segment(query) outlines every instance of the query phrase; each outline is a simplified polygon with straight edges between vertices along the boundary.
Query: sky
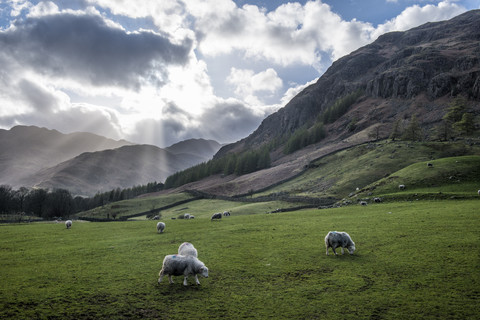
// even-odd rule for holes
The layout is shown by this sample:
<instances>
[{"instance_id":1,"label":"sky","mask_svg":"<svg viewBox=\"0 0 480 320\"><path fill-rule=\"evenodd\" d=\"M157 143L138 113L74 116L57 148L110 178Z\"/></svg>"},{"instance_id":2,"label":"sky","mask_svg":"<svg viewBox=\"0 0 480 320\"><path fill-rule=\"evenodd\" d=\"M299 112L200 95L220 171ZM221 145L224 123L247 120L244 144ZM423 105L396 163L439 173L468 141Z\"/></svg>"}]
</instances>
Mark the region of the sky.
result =
<instances>
[{"instance_id":1,"label":"sky","mask_svg":"<svg viewBox=\"0 0 480 320\"><path fill-rule=\"evenodd\" d=\"M33 125L57 130L63 133L90 132L114 139L125 139L132 142L166 147L179 141L194 138L212 139L224 144L238 141L254 131L265 117L282 107L301 90L318 79L335 60L375 40L381 34L392 31L404 31L430 21L446 20L466 11L480 8L480 0L324 0L291 2L278 0L146 0L142 1L120 0L74 0L46 1L0 0L0 128L7 129L17 125Z\"/></svg>"}]
</instances>

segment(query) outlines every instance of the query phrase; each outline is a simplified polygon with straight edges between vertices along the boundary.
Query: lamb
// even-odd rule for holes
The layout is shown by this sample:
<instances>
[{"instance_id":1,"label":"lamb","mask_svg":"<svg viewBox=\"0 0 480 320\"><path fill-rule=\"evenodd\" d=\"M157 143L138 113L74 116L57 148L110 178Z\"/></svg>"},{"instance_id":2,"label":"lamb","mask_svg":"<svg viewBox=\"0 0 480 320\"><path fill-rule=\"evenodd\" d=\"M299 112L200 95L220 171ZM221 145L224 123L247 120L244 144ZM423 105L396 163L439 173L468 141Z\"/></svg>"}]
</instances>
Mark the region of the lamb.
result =
<instances>
[{"instance_id":1,"label":"lamb","mask_svg":"<svg viewBox=\"0 0 480 320\"><path fill-rule=\"evenodd\" d=\"M163 222L158 222L156 226L157 229L157 233L163 233L163 232L165 228L165 223Z\"/></svg>"},{"instance_id":2,"label":"lamb","mask_svg":"<svg viewBox=\"0 0 480 320\"><path fill-rule=\"evenodd\" d=\"M184 277L183 285L188 287L188 282L187 280L189 275L195 275L195 280L197 285L200 285L197 275L199 274L206 278L208 277L208 269L203 262L202 262L194 256L174 254L172 255L168 255L164 257L162 268L159 273L158 284L162 281L164 275L168 275L169 280L170 284L173 284L172 276L179 276L183 275Z\"/></svg>"},{"instance_id":3,"label":"lamb","mask_svg":"<svg viewBox=\"0 0 480 320\"><path fill-rule=\"evenodd\" d=\"M375 197L374 200L375 203L381 203L382 201L382 199L377 197Z\"/></svg>"},{"instance_id":4,"label":"lamb","mask_svg":"<svg viewBox=\"0 0 480 320\"><path fill-rule=\"evenodd\" d=\"M226 212L223 212L223 216L229 216L232 214L228 211L224 211Z\"/></svg>"},{"instance_id":5,"label":"lamb","mask_svg":"<svg viewBox=\"0 0 480 320\"><path fill-rule=\"evenodd\" d=\"M360 205L365 206L367 206L369 204L365 201L360 201Z\"/></svg>"},{"instance_id":6,"label":"lamb","mask_svg":"<svg viewBox=\"0 0 480 320\"><path fill-rule=\"evenodd\" d=\"M67 229L70 229L72 225L72 221L71 220L67 220L66 222L65 220L65 225Z\"/></svg>"},{"instance_id":7,"label":"lamb","mask_svg":"<svg viewBox=\"0 0 480 320\"><path fill-rule=\"evenodd\" d=\"M179 255L188 256L192 256L198 258L198 253L196 249L192 244L188 242L185 242L181 244L178 249L178 253Z\"/></svg>"},{"instance_id":8,"label":"lamb","mask_svg":"<svg viewBox=\"0 0 480 320\"><path fill-rule=\"evenodd\" d=\"M399 185L399 189L404 190L405 189L405 185L401 184Z\"/></svg>"},{"instance_id":9,"label":"lamb","mask_svg":"<svg viewBox=\"0 0 480 320\"><path fill-rule=\"evenodd\" d=\"M331 231L325 236L326 255L329 255L329 248L331 247L335 255L337 255L336 251L334 250L338 247L341 247L342 256L344 253L344 248L348 248L349 254L353 254L355 250L355 244L352 240L348 233L344 232Z\"/></svg>"},{"instance_id":10,"label":"lamb","mask_svg":"<svg viewBox=\"0 0 480 320\"><path fill-rule=\"evenodd\" d=\"M184 219L189 219L190 218L190 214L186 213L184 215Z\"/></svg>"},{"instance_id":11,"label":"lamb","mask_svg":"<svg viewBox=\"0 0 480 320\"><path fill-rule=\"evenodd\" d=\"M212 221L217 219L221 219L222 218L222 214L220 213L216 213L212 215L211 220Z\"/></svg>"}]
</instances>

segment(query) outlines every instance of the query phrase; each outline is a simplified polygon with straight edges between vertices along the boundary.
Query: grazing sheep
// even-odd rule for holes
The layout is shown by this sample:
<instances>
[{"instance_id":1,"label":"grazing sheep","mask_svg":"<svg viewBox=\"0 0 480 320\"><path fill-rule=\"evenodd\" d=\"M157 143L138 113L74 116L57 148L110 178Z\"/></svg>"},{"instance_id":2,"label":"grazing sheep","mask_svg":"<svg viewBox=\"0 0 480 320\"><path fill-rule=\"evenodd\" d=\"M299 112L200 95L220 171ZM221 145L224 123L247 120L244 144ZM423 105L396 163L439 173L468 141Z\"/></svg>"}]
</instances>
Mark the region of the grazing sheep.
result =
<instances>
[{"instance_id":1,"label":"grazing sheep","mask_svg":"<svg viewBox=\"0 0 480 320\"><path fill-rule=\"evenodd\" d=\"M478 190L478 194L480 197L480 190Z\"/></svg>"},{"instance_id":2,"label":"grazing sheep","mask_svg":"<svg viewBox=\"0 0 480 320\"><path fill-rule=\"evenodd\" d=\"M336 256L337 254L335 250L337 247L341 247L342 256L344 253L344 247L345 249L346 247L350 254L353 254L355 250L355 244L347 233L345 232L330 231L325 237L326 255L329 255L329 249L330 247Z\"/></svg>"},{"instance_id":3,"label":"grazing sheep","mask_svg":"<svg viewBox=\"0 0 480 320\"><path fill-rule=\"evenodd\" d=\"M179 255L188 256L192 256L198 258L198 253L196 249L192 244L188 242L185 242L181 244L178 249L178 253Z\"/></svg>"},{"instance_id":4,"label":"grazing sheep","mask_svg":"<svg viewBox=\"0 0 480 320\"><path fill-rule=\"evenodd\" d=\"M160 217L157 215L153 217L152 220L160 220Z\"/></svg>"},{"instance_id":5,"label":"grazing sheep","mask_svg":"<svg viewBox=\"0 0 480 320\"><path fill-rule=\"evenodd\" d=\"M66 222L65 220L65 225L67 229L70 229L72 226L72 221L71 220L67 220Z\"/></svg>"},{"instance_id":6,"label":"grazing sheep","mask_svg":"<svg viewBox=\"0 0 480 320\"><path fill-rule=\"evenodd\" d=\"M197 275L199 274L206 278L208 277L208 269L203 262L192 256L186 256L175 254L172 255L168 255L164 257L162 268L159 273L158 283L160 283L164 275L168 275L169 281L171 285L173 283L172 276L179 276L183 275L184 277L183 285L185 286L189 285L187 280L189 275L195 275L195 280L197 285L200 285Z\"/></svg>"},{"instance_id":7,"label":"grazing sheep","mask_svg":"<svg viewBox=\"0 0 480 320\"><path fill-rule=\"evenodd\" d=\"M399 185L399 189L404 190L405 189L405 185L401 184Z\"/></svg>"},{"instance_id":8,"label":"grazing sheep","mask_svg":"<svg viewBox=\"0 0 480 320\"><path fill-rule=\"evenodd\" d=\"M163 233L163 232L165 228L165 223L163 222L158 222L156 226L157 229L157 233Z\"/></svg>"},{"instance_id":9,"label":"grazing sheep","mask_svg":"<svg viewBox=\"0 0 480 320\"><path fill-rule=\"evenodd\" d=\"M432 166L433 168L433 163L427 163L427 167L431 168Z\"/></svg>"},{"instance_id":10,"label":"grazing sheep","mask_svg":"<svg viewBox=\"0 0 480 320\"><path fill-rule=\"evenodd\" d=\"M374 197L374 202L377 203L381 203L382 201L382 199L377 197L375 199Z\"/></svg>"},{"instance_id":11,"label":"grazing sheep","mask_svg":"<svg viewBox=\"0 0 480 320\"><path fill-rule=\"evenodd\" d=\"M185 215L184 213L184 219L189 219L190 218L190 214L186 213Z\"/></svg>"},{"instance_id":12,"label":"grazing sheep","mask_svg":"<svg viewBox=\"0 0 480 320\"><path fill-rule=\"evenodd\" d=\"M194 215L190 215L189 219L194 219L196 217Z\"/></svg>"},{"instance_id":13,"label":"grazing sheep","mask_svg":"<svg viewBox=\"0 0 480 320\"><path fill-rule=\"evenodd\" d=\"M215 220L220 219L222 218L222 214L220 213L216 213L212 215L211 220L211 221Z\"/></svg>"},{"instance_id":14,"label":"grazing sheep","mask_svg":"<svg viewBox=\"0 0 480 320\"><path fill-rule=\"evenodd\" d=\"M367 206L368 203L365 201L360 201L360 205L365 206Z\"/></svg>"},{"instance_id":15,"label":"grazing sheep","mask_svg":"<svg viewBox=\"0 0 480 320\"><path fill-rule=\"evenodd\" d=\"M232 214L228 211L224 211L226 212L223 212L223 216L229 216Z\"/></svg>"}]
</instances>

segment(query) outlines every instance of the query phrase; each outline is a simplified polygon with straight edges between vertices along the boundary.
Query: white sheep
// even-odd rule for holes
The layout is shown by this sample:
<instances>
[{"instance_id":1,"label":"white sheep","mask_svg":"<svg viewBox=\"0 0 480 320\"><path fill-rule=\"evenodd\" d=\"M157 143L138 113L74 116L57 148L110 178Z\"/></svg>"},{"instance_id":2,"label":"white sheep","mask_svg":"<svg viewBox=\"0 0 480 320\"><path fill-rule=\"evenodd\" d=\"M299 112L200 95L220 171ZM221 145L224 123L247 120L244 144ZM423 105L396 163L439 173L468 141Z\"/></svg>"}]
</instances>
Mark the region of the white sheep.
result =
<instances>
[{"instance_id":1,"label":"white sheep","mask_svg":"<svg viewBox=\"0 0 480 320\"><path fill-rule=\"evenodd\" d=\"M184 219L189 219L190 218L190 214L186 213L184 215Z\"/></svg>"},{"instance_id":2,"label":"white sheep","mask_svg":"<svg viewBox=\"0 0 480 320\"><path fill-rule=\"evenodd\" d=\"M369 204L365 201L360 201L360 205L365 206L367 206Z\"/></svg>"},{"instance_id":3,"label":"white sheep","mask_svg":"<svg viewBox=\"0 0 480 320\"><path fill-rule=\"evenodd\" d=\"M168 275L169 280L170 284L173 284L172 276L179 276L183 275L184 277L183 285L186 286L188 285L188 275L194 275L195 277L196 285L200 285L197 275L199 274L206 278L208 277L208 269L205 264L195 257L191 256L186 256L175 254L172 255L168 255L164 257L162 268L159 273L158 284L162 281L164 275Z\"/></svg>"},{"instance_id":4,"label":"white sheep","mask_svg":"<svg viewBox=\"0 0 480 320\"><path fill-rule=\"evenodd\" d=\"M480 197L480 190L478 190L478 194Z\"/></svg>"},{"instance_id":5,"label":"white sheep","mask_svg":"<svg viewBox=\"0 0 480 320\"><path fill-rule=\"evenodd\" d=\"M70 229L72 226L72 221L71 220L67 220L66 222L65 220L65 225L67 229Z\"/></svg>"},{"instance_id":6,"label":"white sheep","mask_svg":"<svg viewBox=\"0 0 480 320\"><path fill-rule=\"evenodd\" d=\"M192 256L198 258L198 253L196 249L192 244L188 242L185 242L181 244L178 249L178 254L181 255L188 256Z\"/></svg>"},{"instance_id":7,"label":"white sheep","mask_svg":"<svg viewBox=\"0 0 480 320\"><path fill-rule=\"evenodd\" d=\"M399 189L404 190L406 188L405 185L401 184L399 185Z\"/></svg>"},{"instance_id":8,"label":"white sheep","mask_svg":"<svg viewBox=\"0 0 480 320\"><path fill-rule=\"evenodd\" d=\"M377 197L375 197L374 200L375 203L381 203L382 201L382 199Z\"/></svg>"},{"instance_id":9,"label":"white sheep","mask_svg":"<svg viewBox=\"0 0 480 320\"><path fill-rule=\"evenodd\" d=\"M353 254L355 250L355 244L352 240L348 233L345 232L329 231L325 238L326 254L327 255L329 255L329 249L330 247L336 256L337 254L335 250L337 247L341 247L342 256L344 253L344 247L345 249L346 247L350 254Z\"/></svg>"},{"instance_id":10,"label":"white sheep","mask_svg":"<svg viewBox=\"0 0 480 320\"><path fill-rule=\"evenodd\" d=\"M232 214L228 211L224 211L226 212L223 212L223 216L229 216Z\"/></svg>"},{"instance_id":11,"label":"white sheep","mask_svg":"<svg viewBox=\"0 0 480 320\"><path fill-rule=\"evenodd\" d=\"M163 232L165 228L165 223L163 222L158 222L156 226L157 232L158 233L163 233Z\"/></svg>"}]
</instances>

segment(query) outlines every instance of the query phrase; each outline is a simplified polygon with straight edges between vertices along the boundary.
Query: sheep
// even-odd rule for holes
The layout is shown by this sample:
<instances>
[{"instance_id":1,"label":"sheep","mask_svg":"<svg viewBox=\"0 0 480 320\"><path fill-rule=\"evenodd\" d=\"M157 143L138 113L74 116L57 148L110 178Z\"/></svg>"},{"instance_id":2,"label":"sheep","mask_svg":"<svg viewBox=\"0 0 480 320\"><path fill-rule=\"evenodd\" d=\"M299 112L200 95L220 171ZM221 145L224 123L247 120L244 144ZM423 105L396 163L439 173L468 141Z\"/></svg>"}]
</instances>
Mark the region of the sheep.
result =
<instances>
[{"instance_id":1,"label":"sheep","mask_svg":"<svg viewBox=\"0 0 480 320\"><path fill-rule=\"evenodd\" d=\"M334 250L338 247L341 247L342 256L344 253L344 248L348 248L349 254L353 254L355 250L355 244L352 240L348 233L345 232L329 231L325 238L326 254L327 255L329 255L329 248L331 247L335 255L337 255L336 251Z\"/></svg>"},{"instance_id":2,"label":"sheep","mask_svg":"<svg viewBox=\"0 0 480 320\"><path fill-rule=\"evenodd\" d=\"M404 190L406 188L405 185L401 184L399 185L399 189Z\"/></svg>"},{"instance_id":3,"label":"sheep","mask_svg":"<svg viewBox=\"0 0 480 320\"><path fill-rule=\"evenodd\" d=\"M163 233L163 232L165 228L165 223L163 222L158 222L156 226L157 232L158 233Z\"/></svg>"},{"instance_id":4,"label":"sheep","mask_svg":"<svg viewBox=\"0 0 480 320\"><path fill-rule=\"evenodd\" d=\"M427 167L432 168L433 167L433 163L429 163L431 162L427 163Z\"/></svg>"},{"instance_id":5,"label":"sheep","mask_svg":"<svg viewBox=\"0 0 480 320\"><path fill-rule=\"evenodd\" d=\"M154 220L160 220L160 217L157 215L156 215L151 219Z\"/></svg>"},{"instance_id":6,"label":"sheep","mask_svg":"<svg viewBox=\"0 0 480 320\"><path fill-rule=\"evenodd\" d=\"M480 197L480 190L478 190L478 194Z\"/></svg>"},{"instance_id":7,"label":"sheep","mask_svg":"<svg viewBox=\"0 0 480 320\"><path fill-rule=\"evenodd\" d=\"M222 214L220 213L216 213L212 215L211 220L212 221L217 219L221 219L222 218Z\"/></svg>"},{"instance_id":8,"label":"sheep","mask_svg":"<svg viewBox=\"0 0 480 320\"><path fill-rule=\"evenodd\" d=\"M186 213L184 215L184 219L189 219L190 218L190 214Z\"/></svg>"},{"instance_id":9,"label":"sheep","mask_svg":"<svg viewBox=\"0 0 480 320\"><path fill-rule=\"evenodd\" d=\"M67 220L66 222L65 220L65 225L67 229L70 229L72 226L72 221L71 220Z\"/></svg>"},{"instance_id":10,"label":"sheep","mask_svg":"<svg viewBox=\"0 0 480 320\"><path fill-rule=\"evenodd\" d=\"M198 253L196 249L192 244L188 242L185 242L181 244L178 249L178 253L179 255L188 256L192 256L198 258Z\"/></svg>"},{"instance_id":11,"label":"sheep","mask_svg":"<svg viewBox=\"0 0 480 320\"><path fill-rule=\"evenodd\" d=\"M382 199L377 197L375 197L374 200L375 203L381 203L382 201Z\"/></svg>"},{"instance_id":12,"label":"sheep","mask_svg":"<svg viewBox=\"0 0 480 320\"><path fill-rule=\"evenodd\" d=\"M228 211L224 211L226 212L223 212L223 216L229 216L232 214Z\"/></svg>"},{"instance_id":13,"label":"sheep","mask_svg":"<svg viewBox=\"0 0 480 320\"><path fill-rule=\"evenodd\" d=\"M196 217L194 215L190 215L189 218L190 219L194 219Z\"/></svg>"},{"instance_id":14,"label":"sheep","mask_svg":"<svg viewBox=\"0 0 480 320\"><path fill-rule=\"evenodd\" d=\"M159 285L165 275L168 275L169 280L170 284L173 284L172 276L179 276L183 275L184 277L183 285L188 287L188 282L187 280L189 275L194 275L195 277L196 284L200 285L197 275L199 274L206 278L208 277L208 269L203 262L193 256L188 256L175 254L171 255L168 255L164 257L162 268L159 273L159 277L158 281Z\"/></svg>"},{"instance_id":15,"label":"sheep","mask_svg":"<svg viewBox=\"0 0 480 320\"><path fill-rule=\"evenodd\" d=\"M367 206L368 203L365 201L360 201L360 205L365 206Z\"/></svg>"}]
</instances>

